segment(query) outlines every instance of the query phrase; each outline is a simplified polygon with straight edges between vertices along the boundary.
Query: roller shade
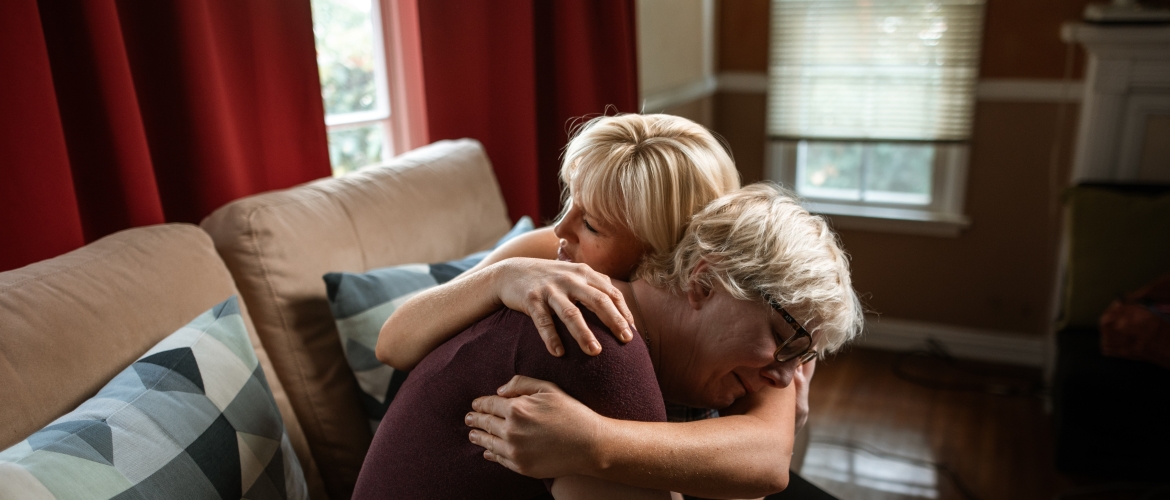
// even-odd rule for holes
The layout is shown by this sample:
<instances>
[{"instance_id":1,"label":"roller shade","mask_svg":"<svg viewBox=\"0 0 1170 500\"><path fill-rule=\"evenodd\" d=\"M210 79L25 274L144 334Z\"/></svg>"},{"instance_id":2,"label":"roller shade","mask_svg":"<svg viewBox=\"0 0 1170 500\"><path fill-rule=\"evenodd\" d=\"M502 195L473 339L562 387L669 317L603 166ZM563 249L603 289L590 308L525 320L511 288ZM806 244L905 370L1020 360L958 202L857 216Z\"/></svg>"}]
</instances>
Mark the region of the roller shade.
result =
<instances>
[{"instance_id":1,"label":"roller shade","mask_svg":"<svg viewBox=\"0 0 1170 500\"><path fill-rule=\"evenodd\" d=\"M984 2L980 0L772 0L772 12L768 123L769 136L781 138L938 141L960 141L969 139L974 103L974 90L978 70Z\"/></svg>"}]
</instances>

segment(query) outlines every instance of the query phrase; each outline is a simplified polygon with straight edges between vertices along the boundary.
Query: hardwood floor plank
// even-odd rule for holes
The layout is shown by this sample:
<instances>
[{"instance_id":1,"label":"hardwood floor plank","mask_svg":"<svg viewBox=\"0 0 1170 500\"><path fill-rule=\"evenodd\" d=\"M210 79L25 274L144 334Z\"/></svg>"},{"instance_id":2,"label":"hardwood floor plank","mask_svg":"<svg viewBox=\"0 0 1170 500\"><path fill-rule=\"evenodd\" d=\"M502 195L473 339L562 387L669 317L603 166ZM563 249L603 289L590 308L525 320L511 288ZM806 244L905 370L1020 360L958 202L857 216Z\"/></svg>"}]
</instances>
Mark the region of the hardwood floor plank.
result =
<instances>
[{"instance_id":1,"label":"hardwood floor plank","mask_svg":"<svg viewBox=\"0 0 1170 500\"><path fill-rule=\"evenodd\" d=\"M1040 370L962 361L953 363L922 357L913 360L898 353L854 349L819 363L810 391L809 445L800 473L813 483L843 499L910 499L967 500L951 478L924 462L945 463L976 499L1051 499L1062 493L1079 492L1104 483L1090 479L1065 477L1056 472L1053 461L1050 420L1038 395L997 395L979 391L942 390L907 381L895 373L895 365L929 383L983 388L988 381L999 391L1033 392L1040 382ZM1075 496L1076 500L1103 498L1138 498L1145 494L1112 490L1094 495Z\"/></svg>"}]
</instances>

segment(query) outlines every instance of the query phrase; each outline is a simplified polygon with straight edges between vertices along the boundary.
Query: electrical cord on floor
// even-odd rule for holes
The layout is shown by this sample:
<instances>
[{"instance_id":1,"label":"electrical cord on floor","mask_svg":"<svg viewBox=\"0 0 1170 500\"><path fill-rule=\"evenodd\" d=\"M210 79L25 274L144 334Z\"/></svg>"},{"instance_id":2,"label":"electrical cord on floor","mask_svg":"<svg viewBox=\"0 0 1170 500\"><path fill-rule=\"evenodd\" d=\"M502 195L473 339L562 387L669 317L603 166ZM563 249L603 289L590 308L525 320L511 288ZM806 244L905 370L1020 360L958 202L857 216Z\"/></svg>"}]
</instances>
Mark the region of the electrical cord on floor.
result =
<instances>
[{"instance_id":1,"label":"electrical cord on floor","mask_svg":"<svg viewBox=\"0 0 1170 500\"><path fill-rule=\"evenodd\" d=\"M850 440L838 439L823 437L810 437L809 444L813 443L836 447L848 450L862 452L877 457L934 469L941 475L947 477L955 489L966 500L979 500L961 479L957 472L944 462L938 462L889 452L868 444Z\"/></svg>"},{"instance_id":2,"label":"electrical cord on floor","mask_svg":"<svg viewBox=\"0 0 1170 500\"><path fill-rule=\"evenodd\" d=\"M975 370L962 366L958 360L949 354L942 344L933 339L927 339L927 350L902 353L893 363L893 374L904 381L936 390L978 392L1001 396L1045 397L1044 385L1038 381L998 377L984 371ZM924 359L940 361L951 371L966 376L969 381L957 381L952 377L940 377L935 373L929 376L917 374L908 369L912 361Z\"/></svg>"}]
</instances>

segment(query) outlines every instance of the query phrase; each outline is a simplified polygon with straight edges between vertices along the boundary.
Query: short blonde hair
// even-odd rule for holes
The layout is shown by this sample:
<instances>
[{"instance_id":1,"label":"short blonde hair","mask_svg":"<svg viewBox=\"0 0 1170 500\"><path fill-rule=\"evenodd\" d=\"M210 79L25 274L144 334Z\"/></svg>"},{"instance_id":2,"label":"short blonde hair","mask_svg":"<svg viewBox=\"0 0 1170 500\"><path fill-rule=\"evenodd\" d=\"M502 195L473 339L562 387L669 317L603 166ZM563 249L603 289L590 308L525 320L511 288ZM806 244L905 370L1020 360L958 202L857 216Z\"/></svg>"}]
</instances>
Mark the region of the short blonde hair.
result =
<instances>
[{"instance_id":1,"label":"short blonde hair","mask_svg":"<svg viewBox=\"0 0 1170 500\"><path fill-rule=\"evenodd\" d=\"M711 201L740 187L739 174L729 153L706 128L685 118L661 114L624 114L594 118L580 126L567 146L562 163L561 178L568 190L565 211L574 200L587 208L590 214L612 224L625 224L648 248L648 256L669 254L681 238L692 216Z\"/></svg>"},{"instance_id":2,"label":"short blonde hair","mask_svg":"<svg viewBox=\"0 0 1170 500\"><path fill-rule=\"evenodd\" d=\"M717 199L696 215L674 253L666 258L648 260L643 263L643 274L649 284L683 294L695 285L710 287L716 281L736 299L762 301L769 297L786 309L814 336L815 346L822 354L834 351L860 333L864 323L863 309L851 283L848 260L837 238L822 217L811 214L801 206L795 195L772 183L756 183ZM701 261L707 262L707 271L694 276L694 270Z\"/></svg>"}]
</instances>

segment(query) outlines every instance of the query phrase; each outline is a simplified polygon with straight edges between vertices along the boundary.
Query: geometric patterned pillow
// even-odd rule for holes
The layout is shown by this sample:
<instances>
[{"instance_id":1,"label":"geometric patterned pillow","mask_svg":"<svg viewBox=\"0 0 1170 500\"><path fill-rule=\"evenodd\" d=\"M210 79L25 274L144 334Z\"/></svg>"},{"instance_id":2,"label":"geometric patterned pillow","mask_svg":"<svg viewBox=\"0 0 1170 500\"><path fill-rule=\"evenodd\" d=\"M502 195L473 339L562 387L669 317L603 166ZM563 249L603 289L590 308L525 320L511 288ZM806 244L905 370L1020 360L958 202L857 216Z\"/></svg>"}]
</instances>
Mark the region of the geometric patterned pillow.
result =
<instances>
[{"instance_id":1,"label":"geometric patterned pillow","mask_svg":"<svg viewBox=\"0 0 1170 500\"><path fill-rule=\"evenodd\" d=\"M377 269L363 273L329 273L324 276L328 298L347 360L362 390L361 401L364 412L375 430L407 374L382 363L375 357L375 348L381 327L401 304L419 292L449 281L477 264L487 256L490 250L472 254L458 260L433 264L411 264ZM502 238L496 243L495 248L521 234L533 230L534 224L526 215Z\"/></svg>"},{"instance_id":2,"label":"geometric patterned pillow","mask_svg":"<svg viewBox=\"0 0 1170 500\"><path fill-rule=\"evenodd\" d=\"M259 365L240 314L237 298L232 296L167 337L115 377L92 398L18 444L0 452L0 498L114 498L121 499L196 498L307 499L305 481L264 374Z\"/></svg>"}]
</instances>

